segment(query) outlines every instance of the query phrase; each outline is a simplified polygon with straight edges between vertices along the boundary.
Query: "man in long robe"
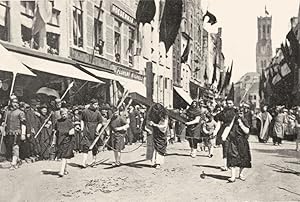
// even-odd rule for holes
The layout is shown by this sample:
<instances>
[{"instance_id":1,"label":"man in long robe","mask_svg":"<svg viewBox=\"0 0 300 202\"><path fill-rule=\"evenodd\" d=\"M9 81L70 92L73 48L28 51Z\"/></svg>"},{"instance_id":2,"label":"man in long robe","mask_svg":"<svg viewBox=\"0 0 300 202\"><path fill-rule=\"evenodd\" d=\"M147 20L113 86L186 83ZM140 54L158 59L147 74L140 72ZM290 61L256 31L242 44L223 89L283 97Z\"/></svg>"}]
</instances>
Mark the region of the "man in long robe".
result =
<instances>
[{"instance_id":1,"label":"man in long robe","mask_svg":"<svg viewBox=\"0 0 300 202\"><path fill-rule=\"evenodd\" d=\"M262 111L257 115L257 119L259 120L257 123L257 127L259 131L258 136L258 138L259 142L266 143L268 141L269 135L270 123L271 125L272 118L271 114L267 111L267 106L263 106Z\"/></svg>"}]
</instances>

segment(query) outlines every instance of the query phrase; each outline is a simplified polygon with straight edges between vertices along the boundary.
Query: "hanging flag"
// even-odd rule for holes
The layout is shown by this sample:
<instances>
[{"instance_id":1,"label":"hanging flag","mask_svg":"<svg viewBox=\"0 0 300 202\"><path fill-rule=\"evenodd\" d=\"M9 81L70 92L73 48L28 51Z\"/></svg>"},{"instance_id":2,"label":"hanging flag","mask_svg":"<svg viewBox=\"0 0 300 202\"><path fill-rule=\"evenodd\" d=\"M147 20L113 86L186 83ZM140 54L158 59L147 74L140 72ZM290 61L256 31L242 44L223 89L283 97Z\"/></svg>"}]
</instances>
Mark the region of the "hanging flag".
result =
<instances>
[{"instance_id":1,"label":"hanging flag","mask_svg":"<svg viewBox=\"0 0 300 202\"><path fill-rule=\"evenodd\" d=\"M224 81L222 86L221 89L220 93L222 93L225 88L227 84L225 83L228 83L229 77L229 69L227 69L225 75Z\"/></svg>"},{"instance_id":2,"label":"hanging flag","mask_svg":"<svg viewBox=\"0 0 300 202\"><path fill-rule=\"evenodd\" d=\"M265 90L265 85L266 79L264 70L262 70L262 75L260 76L259 87L259 95L262 100L263 98L263 94Z\"/></svg>"},{"instance_id":3,"label":"hanging flag","mask_svg":"<svg viewBox=\"0 0 300 202\"><path fill-rule=\"evenodd\" d=\"M156 12L156 8L154 0L140 0L138 4L136 14L136 18L137 24L142 23L144 25L146 23L151 23L154 17Z\"/></svg>"},{"instance_id":4,"label":"hanging flag","mask_svg":"<svg viewBox=\"0 0 300 202\"><path fill-rule=\"evenodd\" d=\"M227 96L227 99L230 100L234 101L234 96L235 98L234 94L235 96L234 87L234 83L232 82L230 90Z\"/></svg>"},{"instance_id":5,"label":"hanging flag","mask_svg":"<svg viewBox=\"0 0 300 202\"><path fill-rule=\"evenodd\" d=\"M288 40L289 41L292 52L291 54L295 59L295 61L298 61L299 57L299 41L297 39L295 34L293 30L291 29L287 35L286 37Z\"/></svg>"},{"instance_id":6,"label":"hanging flag","mask_svg":"<svg viewBox=\"0 0 300 202\"><path fill-rule=\"evenodd\" d=\"M217 23L217 19L216 19L215 15L214 15L208 11L207 11L205 15L203 17L203 22L206 16L209 17L208 23L212 24L210 25L215 25L213 24Z\"/></svg>"},{"instance_id":7,"label":"hanging flag","mask_svg":"<svg viewBox=\"0 0 300 202\"><path fill-rule=\"evenodd\" d=\"M280 75L283 77L287 76L288 74L292 72L290 68L287 63L284 63L280 68Z\"/></svg>"},{"instance_id":8,"label":"hanging flag","mask_svg":"<svg viewBox=\"0 0 300 202\"><path fill-rule=\"evenodd\" d=\"M205 68L204 79L206 82L208 80L207 69L208 68Z\"/></svg>"},{"instance_id":9,"label":"hanging flag","mask_svg":"<svg viewBox=\"0 0 300 202\"><path fill-rule=\"evenodd\" d=\"M213 68L214 67L212 79L211 85L212 84L216 81L217 81L217 77L216 79L217 75L216 76L217 72L217 55L215 55L214 60Z\"/></svg>"},{"instance_id":10,"label":"hanging flag","mask_svg":"<svg viewBox=\"0 0 300 202\"><path fill-rule=\"evenodd\" d=\"M222 87L222 75L220 72L219 81L217 87L218 91L220 91Z\"/></svg>"},{"instance_id":11,"label":"hanging flag","mask_svg":"<svg viewBox=\"0 0 300 202\"><path fill-rule=\"evenodd\" d=\"M35 2L35 6L33 22L32 27L32 36L36 35L39 31L45 27L46 23L47 23L51 20L52 14L52 5L50 1L48 0L36 0Z\"/></svg>"},{"instance_id":12,"label":"hanging flag","mask_svg":"<svg viewBox=\"0 0 300 202\"><path fill-rule=\"evenodd\" d=\"M187 42L187 44L185 48L182 56L181 57L181 63L183 63L187 62L189 53L190 51L190 37Z\"/></svg>"},{"instance_id":13,"label":"hanging flag","mask_svg":"<svg viewBox=\"0 0 300 202\"><path fill-rule=\"evenodd\" d=\"M178 31L180 27L182 16L182 7L183 3L182 0L166 0L163 12L162 18L160 23L159 40L160 42L164 42L166 50L166 54L167 53L170 47L171 47L175 40L178 33Z\"/></svg>"}]
</instances>

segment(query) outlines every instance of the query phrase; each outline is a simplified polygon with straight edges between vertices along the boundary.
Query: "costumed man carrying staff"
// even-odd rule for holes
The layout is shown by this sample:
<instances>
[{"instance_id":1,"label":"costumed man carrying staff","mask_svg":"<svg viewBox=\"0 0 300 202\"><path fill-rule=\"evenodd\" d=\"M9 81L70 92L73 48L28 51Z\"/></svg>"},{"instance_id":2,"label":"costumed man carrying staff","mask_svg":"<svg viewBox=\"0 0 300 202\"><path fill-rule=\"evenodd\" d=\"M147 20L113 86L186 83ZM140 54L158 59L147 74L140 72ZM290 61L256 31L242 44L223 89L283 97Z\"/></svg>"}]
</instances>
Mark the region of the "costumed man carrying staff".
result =
<instances>
[{"instance_id":1,"label":"costumed man carrying staff","mask_svg":"<svg viewBox=\"0 0 300 202\"><path fill-rule=\"evenodd\" d=\"M97 100L96 99L92 99L90 103L90 106L82 112L81 128L83 133L82 147L83 151L83 156L82 167L85 168L87 167L87 161L89 148L94 140L99 134L98 134L102 126L103 119L101 114L99 110L98 109L99 105ZM96 143L92 150L93 159L90 165L90 166L94 166L96 162L96 156L98 149L98 143Z\"/></svg>"},{"instance_id":2,"label":"costumed man carrying staff","mask_svg":"<svg viewBox=\"0 0 300 202\"><path fill-rule=\"evenodd\" d=\"M74 156L73 149L74 151L74 137L75 131L74 126L71 119L68 116L68 111L65 107L60 109L60 114L61 118L57 120L54 126L55 134L53 140L52 145L57 145L57 158L62 159L61 164L61 168L58 174L60 178L61 177L68 174L67 167L67 159L73 158Z\"/></svg>"},{"instance_id":3,"label":"costumed man carrying staff","mask_svg":"<svg viewBox=\"0 0 300 202\"><path fill-rule=\"evenodd\" d=\"M10 99L11 99L10 103L11 103L7 112L6 111L7 115L7 121L5 129L6 130L5 143L6 145L8 158L12 158L11 167L11 169L17 169L19 166L21 162L19 158L19 148L21 140L25 140L26 136L26 125L25 113L19 109L19 106L18 101L16 96L12 95Z\"/></svg>"},{"instance_id":4,"label":"costumed man carrying staff","mask_svg":"<svg viewBox=\"0 0 300 202\"><path fill-rule=\"evenodd\" d=\"M234 105L232 100L228 99L226 102L227 105L222 112L216 115L215 119L222 122L222 124L217 134L216 143L217 145L222 144L222 149L224 165L221 169L222 171L226 171L228 170L227 163L227 159L228 141L227 139L223 134L226 127L230 126L230 125L232 121L235 116L235 112Z\"/></svg>"},{"instance_id":5,"label":"costumed man carrying staff","mask_svg":"<svg viewBox=\"0 0 300 202\"><path fill-rule=\"evenodd\" d=\"M197 148L197 144L200 143L201 123L201 112L199 107L197 101L193 101L187 111L188 122L185 123L186 127L187 125L186 134L186 138L188 139L190 148L191 148L191 152L190 154L192 158L195 158L196 156Z\"/></svg>"}]
</instances>

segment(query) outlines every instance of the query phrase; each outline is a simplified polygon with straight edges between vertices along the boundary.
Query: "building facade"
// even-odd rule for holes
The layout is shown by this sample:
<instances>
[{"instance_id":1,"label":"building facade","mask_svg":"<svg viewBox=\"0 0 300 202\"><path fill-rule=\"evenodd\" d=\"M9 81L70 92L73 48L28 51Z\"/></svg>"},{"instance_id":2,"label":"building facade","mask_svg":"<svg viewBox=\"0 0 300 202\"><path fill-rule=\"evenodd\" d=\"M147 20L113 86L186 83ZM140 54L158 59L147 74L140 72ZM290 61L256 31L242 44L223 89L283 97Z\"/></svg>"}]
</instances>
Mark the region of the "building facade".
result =
<instances>
[{"instance_id":1,"label":"building facade","mask_svg":"<svg viewBox=\"0 0 300 202\"><path fill-rule=\"evenodd\" d=\"M247 103L251 106L252 110L260 107L259 86L260 74L255 72L248 72L240 78L240 79L234 86L235 91L234 100L235 105L239 106L242 102Z\"/></svg>"},{"instance_id":2,"label":"building facade","mask_svg":"<svg viewBox=\"0 0 300 202\"><path fill-rule=\"evenodd\" d=\"M57 63L63 65L70 65L70 70L66 69L65 73L63 72L55 72L51 67L37 70L40 72L61 76L62 81L68 80L67 84L73 79L72 74L68 75L74 66L81 71L102 81L101 85L88 84L88 90L95 86L95 92L90 92L91 95L110 103L115 104L124 90L128 90L146 96L145 77L145 70L139 64L135 57L137 40L137 26L135 21L136 1L114 0L110 1L90 0L81 1L75 0L65 0L63 1L55 0L51 2L51 9L52 13L51 18L35 35L33 32L33 22L36 15L35 10L36 6L34 1L0 1L0 7L6 11L0 14L3 20L0 26L1 38L1 43L10 51L17 54L20 60L24 63L23 59L27 57L31 57L32 61L39 61L41 66L50 66ZM48 85L50 79L40 79L39 85ZM79 83L85 82L85 78L77 78ZM28 58L28 67L35 66L31 63ZM60 89L62 93L66 86ZM59 79L55 78L52 82ZM81 97L85 97L82 93Z\"/></svg>"}]
</instances>

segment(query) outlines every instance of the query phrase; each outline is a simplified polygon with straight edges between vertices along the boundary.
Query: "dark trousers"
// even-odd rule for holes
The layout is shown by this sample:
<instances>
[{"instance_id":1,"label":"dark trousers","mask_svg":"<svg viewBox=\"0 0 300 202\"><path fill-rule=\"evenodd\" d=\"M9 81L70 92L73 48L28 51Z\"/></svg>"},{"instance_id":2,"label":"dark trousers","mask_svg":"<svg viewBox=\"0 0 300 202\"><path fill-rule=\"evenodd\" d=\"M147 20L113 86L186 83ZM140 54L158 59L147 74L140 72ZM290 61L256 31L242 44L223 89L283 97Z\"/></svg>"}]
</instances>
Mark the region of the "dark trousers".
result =
<instances>
[{"instance_id":1,"label":"dark trousers","mask_svg":"<svg viewBox=\"0 0 300 202\"><path fill-rule=\"evenodd\" d=\"M28 140L29 139L24 139L26 140L22 140L20 143L20 159L24 160L25 159L30 157L30 144Z\"/></svg>"},{"instance_id":2,"label":"dark trousers","mask_svg":"<svg viewBox=\"0 0 300 202\"><path fill-rule=\"evenodd\" d=\"M273 144L281 144L282 142L282 138L280 138L276 136L274 136L273 139Z\"/></svg>"},{"instance_id":3,"label":"dark trousers","mask_svg":"<svg viewBox=\"0 0 300 202\"><path fill-rule=\"evenodd\" d=\"M15 145L19 145L20 147L20 135L7 135L4 137L4 141L6 148L6 159L10 160L12 158L13 152L13 146Z\"/></svg>"}]
</instances>

